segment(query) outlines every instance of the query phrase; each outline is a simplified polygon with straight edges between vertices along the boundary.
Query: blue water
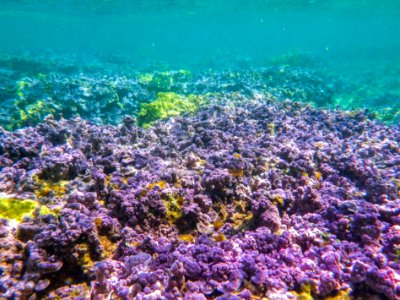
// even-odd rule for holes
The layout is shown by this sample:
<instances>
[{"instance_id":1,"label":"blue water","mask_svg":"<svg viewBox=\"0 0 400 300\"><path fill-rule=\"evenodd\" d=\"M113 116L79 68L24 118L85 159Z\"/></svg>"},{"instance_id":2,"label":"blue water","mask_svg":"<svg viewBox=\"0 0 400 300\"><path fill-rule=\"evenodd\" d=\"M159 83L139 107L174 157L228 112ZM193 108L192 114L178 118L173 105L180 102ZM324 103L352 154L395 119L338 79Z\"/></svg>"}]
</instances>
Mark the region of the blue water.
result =
<instances>
[{"instance_id":1,"label":"blue water","mask_svg":"<svg viewBox=\"0 0 400 300\"><path fill-rule=\"evenodd\" d=\"M166 62L173 65L184 63L198 63L203 64L210 60L223 58L229 56L249 60L256 64L262 64L270 57L290 51L308 51L325 59L345 62L350 59L394 59L400 51L400 1L237 1L85 1L57 1L2 1L0 11L0 27L1 51L33 50L38 51L59 50L92 53L106 53L130 55L135 61L152 60Z\"/></svg>"},{"instance_id":2,"label":"blue water","mask_svg":"<svg viewBox=\"0 0 400 300\"><path fill-rule=\"evenodd\" d=\"M288 64L282 57L305 55L334 77L341 79L344 85L350 85L343 91L338 89L333 103L347 108L368 107L383 103L392 109L390 120L396 119L400 94L400 1L388 0L341 1L295 0L280 1L274 0L247 1L243 0L222 1L200 0L151 1L95 0L44 1L34 0L6 1L2 0L0 10L0 59L21 56L34 60L39 57L46 62L70 61L71 65L92 64L91 58L96 57L99 70L110 73L110 68L102 63L112 61L117 70L124 68L138 69L147 65L147 71L182 69L199 70L225 70L235 68L254 68L268 66L273 61ZM36 73L52 72L52 65L45 70L35 70ZM5 95L3 102L14 97ZM310 61L300 61L304 65Z\"/></svg>"}]
</instances>

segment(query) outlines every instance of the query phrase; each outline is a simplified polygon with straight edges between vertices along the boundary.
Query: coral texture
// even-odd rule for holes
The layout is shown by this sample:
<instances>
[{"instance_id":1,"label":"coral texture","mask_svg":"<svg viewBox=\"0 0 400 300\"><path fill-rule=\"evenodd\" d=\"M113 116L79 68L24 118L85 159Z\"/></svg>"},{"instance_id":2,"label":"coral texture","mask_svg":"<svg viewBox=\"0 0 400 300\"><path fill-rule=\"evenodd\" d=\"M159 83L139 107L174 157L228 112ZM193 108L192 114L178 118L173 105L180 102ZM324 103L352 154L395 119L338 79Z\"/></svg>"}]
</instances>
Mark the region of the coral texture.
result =
<instances>
[{"instance_id":1,"label":"coral texture","mask_svg":"<svg viewBox=\"0 0 400 300\"><path fill-rule=\"evenodd\" d=\"M210 299L308 299L315 298L396 299L400 298L400 166L400 127L388 127L368 118L367 113L317 110L303 104L289 101L278 101L267 95L242 96L234 94L213 96L208 107L200 109L192 115L153 122L149 129L138 128L131 117L127 117L122 125L97 125L79 118L67 120L48 117L44 123L12 132L0 131L0 191L18 199L32 199L38 206L14 228L6 218L0 222L1 269L0 280L0 296L8 299L61 298L84 299ZM151 77L140 80L151 82Z\"/></svg>"}]
</instances>

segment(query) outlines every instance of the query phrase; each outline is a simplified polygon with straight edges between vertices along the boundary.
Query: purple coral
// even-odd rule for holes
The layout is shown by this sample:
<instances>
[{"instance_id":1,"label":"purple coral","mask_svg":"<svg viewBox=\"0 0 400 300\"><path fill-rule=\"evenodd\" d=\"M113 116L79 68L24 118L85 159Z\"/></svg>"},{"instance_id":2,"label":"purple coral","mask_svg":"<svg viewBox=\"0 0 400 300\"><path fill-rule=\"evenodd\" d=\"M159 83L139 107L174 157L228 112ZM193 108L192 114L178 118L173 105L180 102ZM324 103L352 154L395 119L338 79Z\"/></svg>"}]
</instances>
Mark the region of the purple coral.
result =
<instances>
[{"instance_id":1,"label":"purple coral","mask_svg":"<svg viewBox=\"0 0 400 300\"><path fill-rule=\"evenodd\" d=\"M4 164L0 171L0 191L12 194L24 194L53 210L53 215L35 213L33 218L24 220L15 231L4 222L0 226L1 247L7 252L0 277L2 297L29 297L33 295L64 295L75 290L94 299L105 297L128 299L248 299L279 294L292 296L307 291L317 298L347 292L354 296L379 295L392 299L400 298L399 259L400 244L399 175L400 148L393 141L400 141L400 130L396 127L387 127L366 118L337 111L327 112L289 101L281 102L261 99L256 103L238 96L236 107L224 106L225 98L215 99L217 104L194 115L156 123L154 127L146 130L135 127L129 119L121 126L96 126L80 119L56 121L50 118L43 125L14 132L1 131L0 161ZM61 194L49 193L40 197L35 193L46 184L53 186L61 181L69 181Z\"/></svg>"}]
</instances>

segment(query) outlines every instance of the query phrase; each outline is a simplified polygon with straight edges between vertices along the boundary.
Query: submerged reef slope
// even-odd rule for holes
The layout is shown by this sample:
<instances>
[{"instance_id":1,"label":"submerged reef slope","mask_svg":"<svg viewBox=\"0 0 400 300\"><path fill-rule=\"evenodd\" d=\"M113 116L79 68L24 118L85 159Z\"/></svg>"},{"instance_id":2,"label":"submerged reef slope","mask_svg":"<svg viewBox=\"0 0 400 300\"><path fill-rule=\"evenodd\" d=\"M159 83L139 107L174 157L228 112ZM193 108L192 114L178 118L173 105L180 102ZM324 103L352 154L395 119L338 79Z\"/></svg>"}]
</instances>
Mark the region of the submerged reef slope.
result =
<instances>
[{"instance_id":1,"label":"submerged reef slope","mask_svg":"<svg viewBox=\"0 0 400 300\"><path fill-rule=\"evenodd\" d=\"M312 104L319 107L333 107L340 106L346 109L366 108L375 113L376 117L389 123L398 123L400 116L400 96L397 72L382 74L372 85L369 77L362 82L357 82L333 72L307 57L291 55L276 58L262 67L242 66L233 64L229 70L193 68L189 70L171 69L155 71L157 67L133 66L127 62L121 63L100 61L93 57L54 56L49 54L42 56L0 56L0 98L3 104L0 108L0 125L9 131L38 124L48 115L53 115L56 119L80 117L100 125L121 124L126 114L137 117L140 125L145 127L150 125L156 119L179 115L185 112L195 112L199 105L203 106L210 95L240 94L247 97L255 97L260 94L268 94L280 100L289 99Z\"/></svg>"},{"instance_id":2,"label":"submerged reef slope","mask_svg":"<svg viewBox=\"0 0 400 300\"><path fill-rule=\"evenodd\" d=\"M48 118L44 123L12 132L0 130L0 143L0 206L3 210L3 198L13 198L13 207L18 207L17 199L35 201L34 211L16 220L8 212L2 212L0 226L1 269L0 276L0 297L14 299L217 299L346 299L399 299L400 295L400 129L369 120L365 112L323 111L297 102L277 101L267 96L247 97L231 94L228 99L222 95L206 108L200 108L193 115L157 121L148 129L137 127L133 118L127 117L122 125L97 125L79 118L69 120Z\"/></svg>"}]
</instances>

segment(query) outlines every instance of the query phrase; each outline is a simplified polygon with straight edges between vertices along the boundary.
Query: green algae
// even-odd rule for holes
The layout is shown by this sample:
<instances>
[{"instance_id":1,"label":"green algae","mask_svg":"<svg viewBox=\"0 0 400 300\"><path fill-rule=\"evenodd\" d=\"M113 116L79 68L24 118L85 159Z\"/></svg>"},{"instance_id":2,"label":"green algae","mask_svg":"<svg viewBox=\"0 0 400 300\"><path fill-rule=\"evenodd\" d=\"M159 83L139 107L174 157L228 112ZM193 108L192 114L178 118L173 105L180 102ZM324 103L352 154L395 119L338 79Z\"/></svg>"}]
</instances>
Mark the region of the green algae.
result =
<instances>
[{"instance_id":1,"label":"green algae","mask_svg":"<svg viewBox=\"0 0 400 300\"><path fill-rule=\"evenodd\" d=\"M35 191L35 194L38 199L45 197L54 196L60 198L62 198L65 194L66 190L66 186L69 182L65 180L62 180L55 182L48 181L41 179L37 176L33 176L34 180L39 186Z\"/></svg>"},{"instance_id":2,"label":"green algae","mask_svg":"<svg viewBox=\"0 0 400 300\"><path fill-rule=\"evenodd\" d=\"M10 198L0 197L0 217L9 220L15 220L19 222L26 216L32 217L35 210L38 205L36 201L28 199L24 199Z\"/></svg>"},{"instance_id":3,"label":"green algae","mask_svg":"<svg viewBox=\"0 0 400 300\"><path fill-rule=\"evenodd\" d=\"M34 125L42 122L44 118L48 115L56 113L56 105L45 99L35 99L31 97L27 91L33 87L32 81L25 80L21 80L16 83L15 90L16 99L14 100L14 104L15 108L11 116L6 124L3 124L4 128L8 130L14 130L25 126Z\"/></svg>"},{"instance_id":4,"label":"green algae","mask_svg":"<svg viewBox=\"0 0 400 300\"><path fill-rule=\"evenodd\" d=\"M160 92L165 92L177 89L175 86L177 82L181 82L188 78L192 75L190 71L186 70L180 70L176 71L170 71L150 73L146 73L138 75L138 81L149 89L149 91Z\"/></svg>"},{"instance_id":5,"label":"green algae","mask_svg":"<svg viewBox=\"0 0 400 300\"><path fill-rule=\"evenodd\" d=\"M42 205L41 207L40 205L39 215L52 215L56 217L58 216L56 210L52 211L51 209L44 205Z\"/></svg>"},{"instance_id":6,"label":"green algae","mask_svg":"<svg viewBox=\"0 0 400 300\"><path fill-rule=\"evenodd\" d=\"M144 128L149 128L155 121L179 116L185 113L192 113L196 112L201 104L205 102L204 97L196 95L191 94L186 96L181 95L171 92L159 92L155 101L146 104L142 104L138 116L138 125Z\"/></svg>"},{"instance_id":7,"label":"green algae","mask_svg":"<svg viewBox=\"0 0 400 300\"><path fill-rule=\"evenodd\" d=\"M398 123L400 120L400 105L395 105L397 106L389 107L385 107L378 109L377 108L374 112L376 117L386 123Z\"/></svg>"},{"instance_id":8,"label":"green algae","mask_svg":"<svg viewBox=\"0 0 400 300\"><path fill-rule=\"evenodd\" d=\"M182 217L183 213L182 209L184 202L184 198L178 195L174 194L169 194L165 197L163 197L163 203L166 209L166 218L169 222L170 224L175 223Z\"/></svg>"},{"instance_id":9,"label":"green algae","mask_svg":"<svg viewBox=\"0 0 400 300\"><path fill-rule=\"evenodd\" d=\"M36 201L31 199L27 199L11 197L7 196L0 196L0 218L11 220L18 222L18 223L22 221L24 217L29 217L33 218L37 213L39 216L46 215L50 215L57 216L58 209L54 210L45 205L42 205Z\"/></svg>"},{"instance_id":10,"label":"green algae","mask_svg":"<svg viewBox=\"0 0 400 300\"><path fill-rule=\"evenodd\" d=\"M140 83L144 85L150 84L153 80L154 79L154 75L150 73L143 73L145 74L140 74L138 77L139 84Z\"/></svg>"}]
</instances>

